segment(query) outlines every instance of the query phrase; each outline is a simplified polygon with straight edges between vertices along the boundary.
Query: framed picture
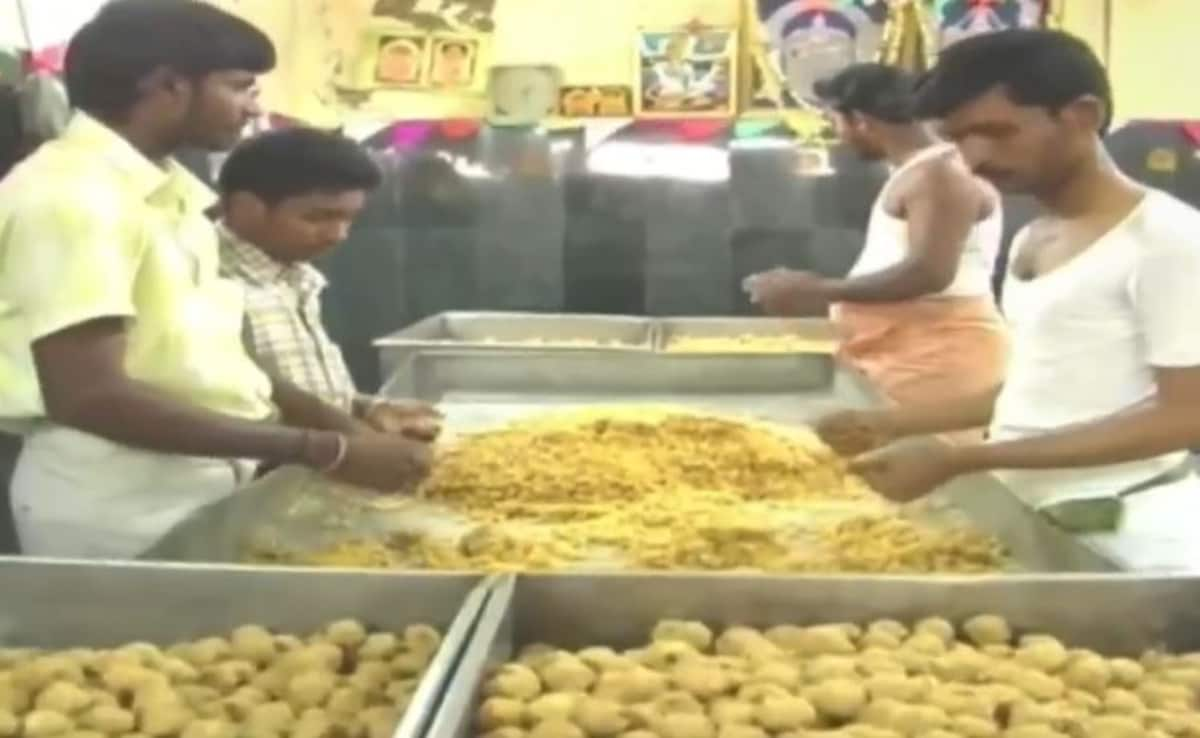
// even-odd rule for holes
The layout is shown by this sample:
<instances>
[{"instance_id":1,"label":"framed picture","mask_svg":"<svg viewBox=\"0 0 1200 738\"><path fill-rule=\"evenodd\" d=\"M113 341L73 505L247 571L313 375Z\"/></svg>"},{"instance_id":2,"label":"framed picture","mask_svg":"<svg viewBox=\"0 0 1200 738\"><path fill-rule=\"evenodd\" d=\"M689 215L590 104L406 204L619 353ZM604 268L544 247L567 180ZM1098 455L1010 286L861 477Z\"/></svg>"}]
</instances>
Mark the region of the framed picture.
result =
<instances>
[{"instance_id":1,"label":"framed picture","mask_svg":"<svg viewBox=\"0 0 1200 738\"><path fill-rule=\"evenodd\" d=\"M489 61L487 57L489 36L459 31L430 32L401 23L393 19L375 18L370 20L363 31L352 63L346 65L338 86L344 94L368 95L380 90L407 90L476 95L482 92Z\"/></svg>"},{"instance_id":2,"label":"framed picture","mask_svg":"<svg viewBox=\"0 0 1200 738\"><path fill-rule=\"evenodd\" d=\"M748 92L746 106L747 112L760 111L773 113L785 110L804 110L816 107L818 103L813 88L816 81L836 73L850 64L874 60L879 48L890 4L871 0L856 0L832 4L824 0L748 0L747 16L750 20Z\"/></svg>"},{"instance_id":3,"label":"framed picture","mask_svg":"<svg viewBox=\"0 0 1200 738\"><path fill-rule=\"evenodd\" d=\"M559 97L559 114L564 117L628 117L632 115L633 108L632 101L633 94L630 87L622 85L600 85L598 86L574 86L564 87Z\"/></svg>"},{"instance_id":4,"label":"framed picture","mask_svg":"<svg viewBox=\"0 0 1200 738\"><path fill-rule=\"evenodd\" d=\"M448 35L438 34L431 37L431 51L428 82L431 87L443 89L470 89L475 87L480 64L480 41L476 38L464 35Z\"/></svg>"},{"instance_id":5,"label":"framed picture","mask_svg":"<svg viewBox=\"0 0 1200 738\"><path fill-rule=\"evenodd\" d=\"M377 41L372 80L378 87L412 87L424 85L429 64L429 39L423 35L405 34L379 34Z\"/></svg>"},{"instance_id":6,"label":"framed picture","mask_svg":"<svg viewBox=\"0 0 1200 738\"><path fill-rule=\"evenodd\" d=\"M635 114L642 117L689 117L712 116L727 117L736 114L735 83L737 76L737 31L731 28L682 28L667 30L640 30L636 36L635 55L637 88L634 96Z\"/></svg>"}]
</instances>

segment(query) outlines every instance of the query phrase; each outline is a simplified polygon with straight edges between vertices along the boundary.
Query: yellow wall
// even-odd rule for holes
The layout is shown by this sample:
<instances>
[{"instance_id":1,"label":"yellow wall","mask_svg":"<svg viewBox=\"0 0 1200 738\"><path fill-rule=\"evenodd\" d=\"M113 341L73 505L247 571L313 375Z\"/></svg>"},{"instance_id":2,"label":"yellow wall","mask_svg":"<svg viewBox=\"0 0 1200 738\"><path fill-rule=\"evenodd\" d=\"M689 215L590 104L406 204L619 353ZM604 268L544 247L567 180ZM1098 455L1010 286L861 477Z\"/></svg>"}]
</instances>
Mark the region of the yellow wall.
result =
<instances>
[{"instance_id":1,"label":"yellow wall","mask_svg":"<svg viewBox=\"0 0 1200 738\"><path fill-rule=\"evenodd\" d=\"M740 0L496 0L493 64L552 63L561 67L569 84L613 83L628 84L632 76L632 29L642 26L673 26L698 18L714 25L736 25ZM334 102L332 69L338 57L351 55L374 0L209 0L245 16L268 32L280 48L281 68L267 79L264 96L269 109L322 125L351 124L364 118L431 117L482 114L483 97L466 100L411 93L378 93L368 108L346 116ZM1196 58L1194 34L1200 26L1200 0L1112 0L1112 31L1106 44L1104 0L1062 0L1057 13L1062 27L1088 40L1099 53L1110 52L1109 63L1117 98L1117 118L1200 118L1200 93L1188 73Z\"/></svg>"},{"instance_id":2,"label":"yellow wall","mask_svg":"<svg viewBox=\"0 0 1200 738\"><path fill-rule=\"evenodd\" d=\"M1200 29L1200 0L1112 0L1112 31L1110 66L1112 80L1117 97L1116 114L1119 119L1153 118L1200 119L1200 86L1196 85L1195 70L1200 58L1197 34Z\"/></svg>"}]
</instances>

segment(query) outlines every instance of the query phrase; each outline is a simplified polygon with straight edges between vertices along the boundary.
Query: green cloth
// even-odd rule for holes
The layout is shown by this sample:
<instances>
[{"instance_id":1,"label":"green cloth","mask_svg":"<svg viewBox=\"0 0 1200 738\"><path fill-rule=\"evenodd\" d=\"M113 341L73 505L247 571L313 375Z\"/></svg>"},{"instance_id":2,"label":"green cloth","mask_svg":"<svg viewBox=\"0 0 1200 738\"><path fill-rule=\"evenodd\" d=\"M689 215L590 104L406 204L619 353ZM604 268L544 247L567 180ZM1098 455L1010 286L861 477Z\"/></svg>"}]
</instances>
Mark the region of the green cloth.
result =
<instances>
[{"instance_id":1,"label":"green cloth","mask_svg":"<svg viewBox=\"0 0 1200 738\"><path fill-rule=\"evenodd\" d=\"M1054 524L1068 532L1080 534L1113 532L1118 529L1123 516L1124 504L1120 497L1071 500L1053 503L1039 509L1040 513Z\"/></svg>"}]
</instances>

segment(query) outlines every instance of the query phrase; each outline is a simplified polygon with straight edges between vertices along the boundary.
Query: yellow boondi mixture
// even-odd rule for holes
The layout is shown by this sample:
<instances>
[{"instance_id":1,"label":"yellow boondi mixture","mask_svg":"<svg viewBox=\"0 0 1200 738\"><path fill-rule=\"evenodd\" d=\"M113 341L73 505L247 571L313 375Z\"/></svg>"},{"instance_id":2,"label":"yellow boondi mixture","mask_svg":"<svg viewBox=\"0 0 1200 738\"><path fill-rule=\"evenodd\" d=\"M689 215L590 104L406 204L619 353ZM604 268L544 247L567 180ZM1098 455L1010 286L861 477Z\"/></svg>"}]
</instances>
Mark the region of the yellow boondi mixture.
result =
<instances>
[{"instance_id":1,"label":"yellow boondi mixture","mask_svg":"<svg viewBox=\"0 0 1200 738\"><path fill-rule=\"evenodd\" d=\"M677 410L617 407L540 416L465 438L445 451L417 496L470 519L476 526L458 540L428 536L396 536L387 541L351 541L298 559L304 564L489 570L546 570L605 561L640 569L750 569L766 571L975 572L998 568L1004 563L999 543L975 531L929 527L901 517L845 469L844 462L810 434Z\"/></svg>"},{"instance_id":2,"label":"yellow boondi mixture","mask_svg":"<svg viewBox=\"0 0 1200 738\"><path fill-rule=\"evenodd\" d=\"M666 351L674 353L835 353L838 344L834 338L809 338L793 335L743 335L726 337L709 337L687 336L677 338L667 342Z\"/></svg>"}]
</instances>

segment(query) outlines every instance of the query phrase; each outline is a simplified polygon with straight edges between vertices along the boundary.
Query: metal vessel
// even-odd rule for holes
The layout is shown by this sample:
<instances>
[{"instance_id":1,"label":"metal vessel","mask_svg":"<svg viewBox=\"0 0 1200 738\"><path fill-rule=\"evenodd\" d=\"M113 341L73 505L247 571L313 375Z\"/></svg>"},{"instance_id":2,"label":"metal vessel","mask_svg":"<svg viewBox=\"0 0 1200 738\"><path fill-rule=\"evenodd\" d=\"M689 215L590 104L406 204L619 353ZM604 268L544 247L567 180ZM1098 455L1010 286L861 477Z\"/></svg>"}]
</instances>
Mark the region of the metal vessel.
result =
<instances>
[{"instance_id":1,"label":"metal vessel","mask_svg":"<svg viewBox=\"0 0 1200 738\"><path fill-rule=\"evenodd\" d=\"M1134 575L977 578L768 577L663 575L659 576L523 576L500 579L427 734L429 738L471 738L481 688L490 670L510 659L521 646L539 642L571 650L595 644L625 649L643 644L656 622L665 618L705 621L710 627L863 622L887 617L909 622L934 615L958 622L982 612L1003 615L1018 632L1049 632L1074 647L1089 648L1111 655L1132 655L1153 647L1178 652L1200 649L1200 577L1148 578Z\"/></svg>"},{"instance_id":2,"label":"metal vessel","mask_svg":"<svg viewBox=\"0 0 1200 738\"><path fill-rule=\"evenodd\" d=\"M306 633L336 619L355 618L373 628L398 631L416 622L432 625L443 633L442 645L425 673L394 738L417 738L422 735L491 591L481 577L468 574L404 574L381 572L46 560L0 557L0 646L9 647L69 648L78 647L112 647L138 641L167 645L181 640L225 633L238 626L253 623L284 632Z\"/></svg>"}]
</instances>

